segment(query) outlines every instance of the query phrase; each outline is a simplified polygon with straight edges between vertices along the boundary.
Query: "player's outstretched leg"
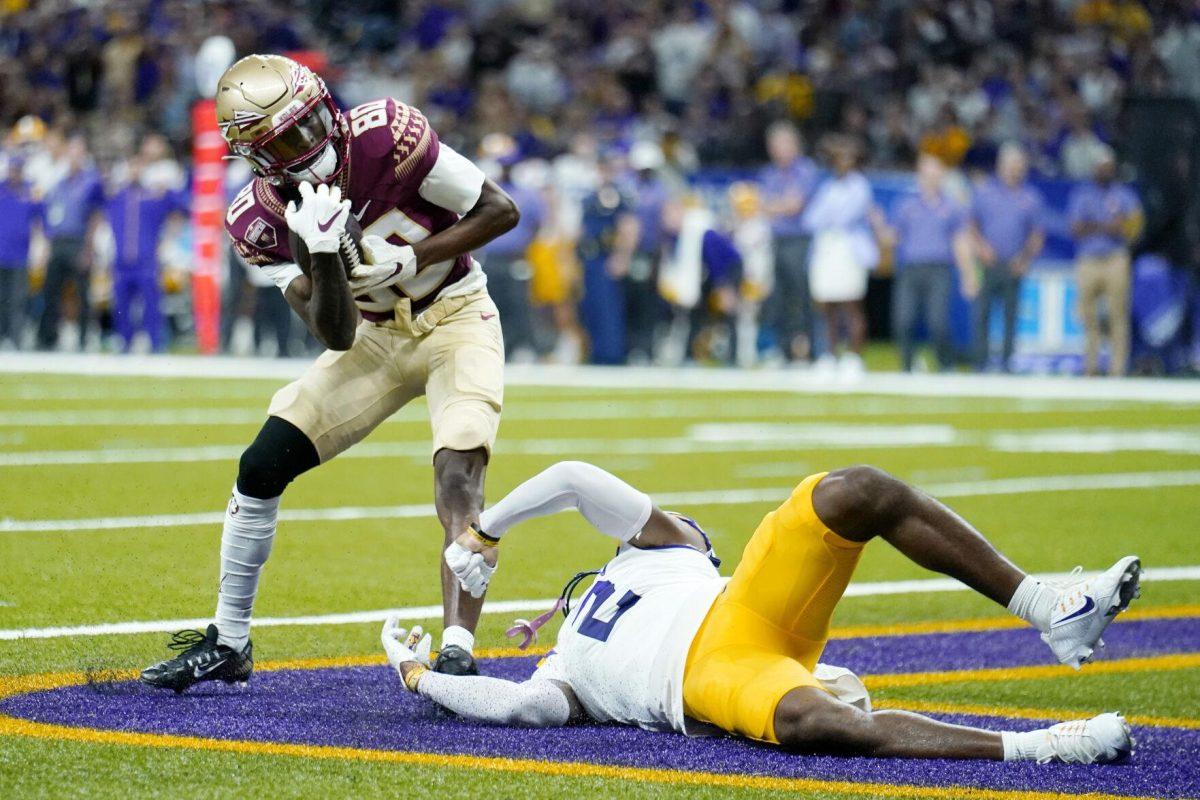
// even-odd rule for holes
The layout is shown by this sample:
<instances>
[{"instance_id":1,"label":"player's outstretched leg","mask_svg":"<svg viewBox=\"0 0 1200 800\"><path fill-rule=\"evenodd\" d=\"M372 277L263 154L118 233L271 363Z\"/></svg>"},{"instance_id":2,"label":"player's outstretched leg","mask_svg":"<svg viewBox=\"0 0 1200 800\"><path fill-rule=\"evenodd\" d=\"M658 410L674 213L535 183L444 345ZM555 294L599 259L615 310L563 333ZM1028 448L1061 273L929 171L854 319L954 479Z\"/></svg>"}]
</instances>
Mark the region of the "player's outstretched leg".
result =
<instances>
[{"instance_id":1,"label":"player's outstretched leg","mask_svg":"<svg viewBox=\"0 0 1200 800\"><path fill-rule=\"evenodd\" d=\"M443 448L436 453L434 460L435 484L435 506L444 531L444 547L448 545L472 524L477 522L483 505L483 487L487 464L487 452L482 448L466 451ZM474 633L483 603L483 597L475 598L462 590L460 584L443 559L440 558L444 629L441 649L434 664L434 671L455 675L476 675L478 671L473 657Z\"/></svg>"},{"instance_id":2,"label":"player's outstretched leg","mask_svg":"<svg viewBox=\"0 0 1200 800\"><path fill-rule=\"evenodd\" d=\"M992 546L976 529L941 503L879 469L861 466L831 472L814 489L813 500L816 513L834 532L853 541L866 541L878 534L914 562L957 579L1037 627L1059 661L1078 669L1102 643L1101 636L1113 619L1139 595L1140 561L1136 556L1126 556L1100 575L1059 586L1050 586L1024 573Z\"/></svg>"},{"instance_id":3,"label":"player's outstretched leg","mask_svg":"<svg viewBox=\"0 0 1200 800\"><path fill-rule=\"evenodd\" d=\"M320 463L317 451L307 436L289 422L277 417L269 417L255 440L241 457L238 477L226 510L221 547L221 572L215 625L209 625L206 632L184 631L175 634L169 646L180 654L142 670L141 682L181 692L199 681L245 682L253 671L252 648L249 637L251 614L261 571L269 555L275 533L280 497L288 483L297 476Z\"/></svg>"},{"instance_id":4,"label":"player's outstretched leg","mask_svg":"<svg viewBox=\"0 0 1200 800\"><path fill-rule=\"evenodd\" d=\"M1091 719L1068 722L1031 732L996 732L940 722L914 713L888 710L868 712L843 702L815 687L799 687L786 694L775 709L774 730L783 747L801 752L827 752L846 755L907 758L954 758L969 759L1057 761L1083 764L1111 762L1129 755L1134 747L1128 724L1117 714L1103 714Z\"/></svg>"}]
</instances>

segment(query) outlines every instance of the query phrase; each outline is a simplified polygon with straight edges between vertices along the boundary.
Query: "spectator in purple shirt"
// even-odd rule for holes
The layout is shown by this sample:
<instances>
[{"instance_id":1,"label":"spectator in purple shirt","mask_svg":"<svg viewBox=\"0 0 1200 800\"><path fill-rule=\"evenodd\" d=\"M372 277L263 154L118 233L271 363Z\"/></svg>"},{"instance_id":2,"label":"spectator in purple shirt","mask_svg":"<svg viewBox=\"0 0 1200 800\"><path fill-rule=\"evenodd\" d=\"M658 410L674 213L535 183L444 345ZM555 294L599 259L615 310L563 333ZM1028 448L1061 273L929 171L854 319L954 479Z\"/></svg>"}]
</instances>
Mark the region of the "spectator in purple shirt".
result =
<instances>
[{"instance_id":1,"label":"spectator in purple shirt","mask_svg":"<svg viewBox=\"0 0 1200 800\"><path fill-rule=\"evenodd\" d=\"M42 291L43 307L37 335L38 349L49 350L57 346L61 301L68 281L74 285L79 308L79 347L84 349L90 320L89 293L92 242L96 227L102 219L104 207L104 193L99 173L91 166L87 144L82 136L76 136L68 142L64 157L67 161L67 174L49 191L45 200L45 228L50 250L44 287Z\"/></svg>"},{"instance_id":2,"label":"spectator in purple shirt","mask_svg":"<svg viewBox=\"0 0 1200 800\"><path fill-rule=\"evenodd\" d=\"M31 188L22 177L23 162L14 157L8 160L5 177L0 186L0 347L7 340L13 347L20 348L23 332L24 314L27 297L29 245L32 231L42 218L41 204L34 200Z\"/></svg>"},{"instance_id":3,"label":"spectator in purple shirt","mask_svg":"<svg viewBox=\"0 0 1200 800\"><path fill-rule=\"evenodd\" d=\"M803 213L819 181L819 173L813 162L803 154L803 142L799 133L791 123L779 122L768 128L766 143L771 163L760 175L765 210L771 221L775 247L775 286L766 315L775 327L786 358L806 360L812 356L814 328L812 303L809 294L808 259L811 237L802 224Z\"/></svg>"},{"instance_id":4,"label":"spectator in purple shirt","mask_svg":"<svg viewBox=\"0 0 1200 800\"><path fill-rule=\"evenodd\" d=\"M973 252L982 269L964 271L964 295L973 300L972 323L975 368L982 372L987 366L990 352L989 331L992 306L1001 301L1003 309L1003 338L1001 370L1008 371L1014 347L1015 327L1020 283L1034 258L1041 252L1045 239L1042 219L1043 201L1040 193L1026 182L1028 163L1024 150L1016 143L1006 143L999 151L996 175L975 190L969 224Z\"/></svg>"},{"instance_id":5,"label":"spectator in purple shirt","mask_svg":"<svg viewBox=\"0 0 1200 800\"><path fill-rule=\"evenodd\" d=\"M1105 146L1097 152L1093 168L1093 180L1074 188L1068 203L1068 219L1076 241L1077 275L1080 309L1085 331L1085 374L1098 375L1101 329L1098 305L1102 299L1107 299L1110 340L1109 375L1124 375L1128 366L1130 342L1130 243L1141 229L1142 209L1137 197L1130 188L1116 182L1116 160L1111 148Z\"/></svg>"},{"instance_id":6,"label":"spectator in purple shirt","mask_svg":"<svg viewBox=\"0 0 1200 800\"><path fill-rule=\"evenodd\" d=\"M128 353L137 330L146 331L154 352L161 352L165 346L165 335L160 307L161 293L158 245L168 223L182 215L186 206L180 193L145 180L144 165L141 157L131 165L130 182L113 195L107 205L108 217L115 243L115 258L112 266L113 282L113 325L122 340L124 351ZM143 158L147 149L143 146Z\"/></svg>"},{"instance_id":7,"label":"spectator in purple shirt","mask_svg":"<svg viewBox=\"0 0 1200 800\"><path fill-rule=\"evenodd\" d=\"M896 275L893 291L893 324L904 371L912 371L915 352L915 328L922 315L935 351L939 368L944 371L951 366L953 358L949 333L949 317L954 267L967 264L966 210L946 192L944 187L945 169L939 158L931 154L922 154L917 161L916 178L918 193L901 201L895 209L887 237L894 248Z\"/></svg>"}]
</instances>

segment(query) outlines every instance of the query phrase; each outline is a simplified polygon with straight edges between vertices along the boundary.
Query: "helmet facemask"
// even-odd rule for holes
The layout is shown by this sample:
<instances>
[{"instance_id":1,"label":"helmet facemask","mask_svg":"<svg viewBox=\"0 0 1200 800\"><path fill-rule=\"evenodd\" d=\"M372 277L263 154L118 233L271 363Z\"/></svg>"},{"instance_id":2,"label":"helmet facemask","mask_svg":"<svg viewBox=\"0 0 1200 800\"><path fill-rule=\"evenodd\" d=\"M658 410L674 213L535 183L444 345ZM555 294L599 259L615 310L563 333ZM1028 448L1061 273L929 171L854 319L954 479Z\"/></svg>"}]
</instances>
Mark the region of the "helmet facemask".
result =
<instances>
[{"instance_id":1,"label":"helmet facemask","mask_svg":"<svg viewBox=\"0 0 1200 800\"><path fill-rule=\"evenodd\" d=\"M248 161L256 173L274 183L297 183L302 181L325 183L333 180L341 171L342 163L336 141L341 135L341 114L326 93L295 116L293 120L265 134L252 143L232 145L233 152Z\"/></svg>"}]
</instances>

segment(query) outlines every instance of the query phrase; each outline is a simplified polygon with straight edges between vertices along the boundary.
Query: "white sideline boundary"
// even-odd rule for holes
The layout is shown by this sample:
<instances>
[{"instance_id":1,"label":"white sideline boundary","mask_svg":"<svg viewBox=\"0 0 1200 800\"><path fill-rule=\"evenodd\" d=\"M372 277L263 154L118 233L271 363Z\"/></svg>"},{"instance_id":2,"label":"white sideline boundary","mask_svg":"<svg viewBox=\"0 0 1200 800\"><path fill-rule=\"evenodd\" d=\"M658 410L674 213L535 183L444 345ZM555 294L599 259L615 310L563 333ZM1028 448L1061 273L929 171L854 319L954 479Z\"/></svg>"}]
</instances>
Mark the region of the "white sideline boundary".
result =
<instances>
[{"instance_id":1,"label":"white sideline boundary","mask_svg":"<svg viewBox=\"0 0 1200 800\"><path fill-rule=\"evenodd\" d=\"M1200 485L1200 470L1018 477L924 485L922 489L935 497L950 498L1072 491L1135 489ZM0 534L76 532L217 525L224 521L224 511L192 513L90 518L28 520L0 518ZM387 506L356 506L279 510L279 520L290 522L342 521L372 519L405 519L435 517L437 512L431 503ZM792 491L792 487L668 492L652 493L653 501L662 506L738 505L779 502Z\"/></svg>"},{"instance_id":2,"label":"white sideline boundary","mask_svg":"<svg viewBox=\"0 0 1200 800\"><path fill-rule=\"evenodd\" d=\"M671 390L686 389L719 392L778 391L817 394L870 394L881 395L1036 399L1133 401L1155 403L1192 403L1200 401L1200 381L1142 378L1099 380L1054 376L964 375L915 375L889 372L871 373L854 382L825 381L804 370L771 368L753 369L677 367L606 367L551 365L507 365L506 384L513 386L540 386L561 388ZM0 361L0 373L26 373L47 375L130 376L173 378L229 378L293 380L311 363L311 359L262 359L190 356L119 356L107 354L6 353Z\"/></svg>"},{"instance_id":3,"label":"white sideline boundary","mask_svg":"<svg viewBox=\"0 0 1200 800\"><path fill-rule=\"evenodd\" d=\"M551 400L522 400L505 407L503 419L546 422L562 420L658 419L715 421L729 418L776 419L783 415L851 415L855 418L948 415L974 415L997 412L997 408L980 403L978 398L926 398L917 406L897 397L862 397L849 412L837 398L811 395L772 400L769 404L753 398L701 397L691 395L662 399L650 397L623 397L619 400L584 400L565 396ZM0 428L61 427L118 426L138 427L260 425L265 417L269 391L254 396L254 404L222 407L97 408L60 410L0 410ZM1054 413L1062 410L1056 400L1024 400L1002 411L1006 415L1028 415ZM428 427L428 417L419 412L394 414L383 424ZM1072 414L1106 413L1120 407L1119 403L1102 401L1072 406ZM78 400L70 389L46 400ZM0 392L0 401L29 399ZM100 402L108 399L101 393L90 393L88 398ZM158 398L145 396L114 398L154 400Z\"/></svg>"},{"instance_id":4,"label":"white sideline boundary","mask_svg":"<svg viewBox=\"0 0 1200 800\"><path fill-rule=\"evenodd\" d=\"M211 622L211 618L121 622L71 626L11 629L0 629L0 641L8 641L169 632L189 628L202 628ZM411 607L304 616L254 618L254 628L296 626L310 627L383 622L390 614L409 621L439 618L442 612L441 605ZM964 584L949 578L851 583L843 596L852 597L970 591ZM1143 572L1143 580L1157 582L1200 580L1200 565L1148 569ZM554 599L486 602L483 614L516 613L545 610L554 603ZM1037 576L1044 580L1064 580L1072 577L1071 573L1051 573Z\"/></svg>"},{"instance_id":5,"label":"white sideline boundary","mask_svg":"<svg viewBox=\"0 0 1200 800\"><path fill-rule=\"evenodd\" d=\"M1051 428L987 434L946 425L799 424L709 423L691 426L683 436L619 438L564 438L500 439L495 453L505 456L657 456L703 454L788 452L797 450L892 449L912 447L945 448L978 446L1005 453L1046 452L1079 453L1108 453L1130 451L1200 454L1200 433L1193 428L1128 430ZM152 464L236 461L246 445L234 444L173 447L111 447L81 450L18 450L0 453L0 469L54 466L88 466L122 464ZM407 458L427 463L432 453L427 443L413 441L360 443L338 457L342 459L372 459Z\"/></svg>"}]
</instances>

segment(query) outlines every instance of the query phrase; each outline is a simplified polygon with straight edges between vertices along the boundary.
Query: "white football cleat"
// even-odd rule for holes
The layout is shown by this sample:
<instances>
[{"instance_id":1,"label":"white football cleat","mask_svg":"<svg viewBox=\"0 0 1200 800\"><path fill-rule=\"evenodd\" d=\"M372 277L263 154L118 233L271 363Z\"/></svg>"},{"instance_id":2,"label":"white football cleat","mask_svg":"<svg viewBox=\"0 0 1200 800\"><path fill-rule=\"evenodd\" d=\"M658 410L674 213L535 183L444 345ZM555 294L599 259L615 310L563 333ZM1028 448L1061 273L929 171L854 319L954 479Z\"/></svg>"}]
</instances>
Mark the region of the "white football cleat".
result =
<instances>
[{"instance_id":1,"label":"white football cleat","mask_svg":"<svg viewBox=\"0 0 1200 800\"><path fill-rule=\"evenodd\" d=\"M1127 556L1102 573L1091 578L1081 578L1060 588L1051 619L1050 629L1040 637L1049 645L1059 661L1078 670L1082 664L1090 661L1096 646L1103 647L1101 636L1119 612L1124 611L1132 600L1140 596L1141 561L1135 556Z\"/></svg>"},{"instance_id":2,"label":"white football cleat","mask_svg":"<svg viewBox=\"0 0 1200 800\"><path fill-rule=\"evenodd\" d=\"M1129 756L1133 751L1135 746L1130 727L1123 717L1116 713L1105 713L1087 720L1078 720L1059 723L1046 730L1045 741L1038 746L1036 759L1039 765L1055 761L1070 764L1108 763Z\"/></svg>"}]
</instances>

